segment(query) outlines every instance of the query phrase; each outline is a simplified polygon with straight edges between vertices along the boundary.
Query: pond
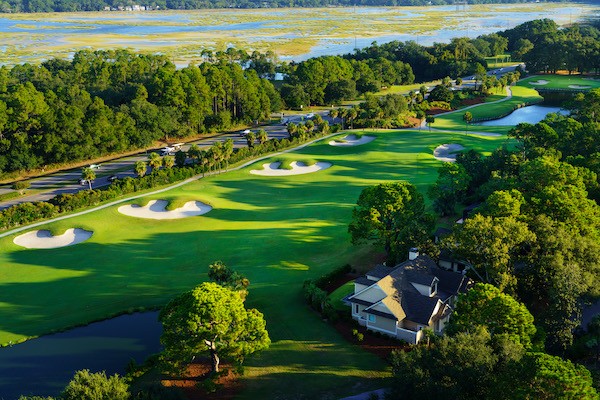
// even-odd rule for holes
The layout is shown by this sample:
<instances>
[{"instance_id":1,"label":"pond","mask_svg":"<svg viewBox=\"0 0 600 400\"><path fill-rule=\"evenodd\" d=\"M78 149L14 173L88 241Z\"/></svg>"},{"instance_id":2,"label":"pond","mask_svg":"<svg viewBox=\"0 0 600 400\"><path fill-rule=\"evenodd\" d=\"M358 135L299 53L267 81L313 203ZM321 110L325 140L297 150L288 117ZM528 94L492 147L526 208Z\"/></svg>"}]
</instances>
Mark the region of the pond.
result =
<instances>
[{"instance_id":1,"label":"pond","mask_svg":"<svg viewBox=\"0 0 600 400\"><path fill-rule=\"evenodd\" d=\"M124 315L60 333L44 336L10 347L0 348L0 398L4 400L16 400L21 395L56 396L72 378L76 370L87 369L94 372L105 370L109 374L124 374L126 366L132 358L138 363L142 362L150 355L160 351L159 338L163 328L158 319L158 311Z\"/></svg>"},{"instance_id":2,"label":"pond","mask_svg":"<svg viewBox=\"0 0 600 400\"><path fill-rule=\"evenodd\" d=\"M528 123L535 124L541 121L550 113L559 113L567 116L569 112L559 107L553 107L536 105L532 105L515 110L509 115L503 118L479 123L474 125L491 126L513 126L522 123Z\"/></svg>"}]
</instances>

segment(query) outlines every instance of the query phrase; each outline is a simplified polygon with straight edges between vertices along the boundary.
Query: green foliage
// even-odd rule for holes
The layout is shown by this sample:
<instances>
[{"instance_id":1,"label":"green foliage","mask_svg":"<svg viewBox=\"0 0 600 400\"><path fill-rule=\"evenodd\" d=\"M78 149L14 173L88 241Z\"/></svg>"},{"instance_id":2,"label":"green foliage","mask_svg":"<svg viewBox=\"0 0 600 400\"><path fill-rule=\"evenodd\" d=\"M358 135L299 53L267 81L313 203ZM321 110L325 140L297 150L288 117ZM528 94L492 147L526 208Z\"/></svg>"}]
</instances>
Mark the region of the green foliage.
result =
<instances>
[{"instance_id":1,"label":"green foliage","mask_svg":"<svg viewBox=\"0 0 600 400\"><path fill-rule=\"evenodd\" d=\"M37 66L29 65L3 69L7 74L0 96L0 173L31 169L53 164L61 164L149 147L158 139L180 138L228 128L235 124L267 119L277 103L281 104L280 96L271 83L261 78L251 69L244 70L236 61L222 58L217 65L209 63L178 69L163 55L136 54L126 50L83 50L75 53L71 62L59 62L52 60ZM234 94L227 91L232 85L239 89ZM154 169L160 167L154 158L150 163Z\"/></svg>"},{"instance_id":2,"label":"green foliage","mask_svg":"<svg viewBox=\"0 0 600 400\"><path fill-rule=\"evenodd\" d=\"M443 246L452 251L455 256L468 262L479 275L484 282L494 283L502 289L507 288L513 290L516 282L514 275L514 266L521 248L535 241L536 237L529 229L526 223L521 222L512 217L485 217L480 214L467 219L447 238L443 242Z\"/></svg>"},{"instance_id":3,"label":"green foliage","mask_svg":"<svg viewBox=\"0 0 600 400\"><path fill-rule=\"evenodd\" d=\"M452 91L445 85L437 85L430 91L428 99L430 101L438 101L450 103L454 99L454 95Z\"/></svg>"},{"instance_id":4,"label":"green foliage","mask_svg":"<svg viewBox=\"0 0 600 400\"><path fill-rule=\"evenodd\" d=\"M429 197L433 200L433 206L434 210L443 216L453 215L457 203L463 202L471 179L462 165L458 163L452 163L446 162L438 170L438 177L435 183L429 188L428 193Z\"/></svg>"},{"instance_id":5,"label":"green foliage","mask_svg":"<svg viewBox=\"0 0 600 400\"><path fill-rule=\"evenodd\" d=\"M209 352L213 361L213 372L219 372L219 356L226 356L241 364L248 355L267 348L270 343L263 314L254 309L245 309L242 299L236 292L212 282L202 284L170 301L161 312L159 318L163 325L163 333L161 337L161 343L164 347L162 358L166 365L180 372L194 357L202 353Z\"/></svg>"},{"instance_id":6,"label":"green foliage","mask_svg":"<svg viewBox=\"0 0 600 400\"><path fill-rule=\"evenodd\" d=\"M88 182L90 191L92 188L92 181L95 180L96 176L95 172L91 168L87 167L88 168L83 168L81 176L82 179Z\"/></svg>"},{"instance_id":7,"label":"green foliage","mask_svg":"<svg viewBox=\"0 0 600 400\"><path fill-rule=\"evenodd\" d=\"M433 228L434 222L432 217L425 213L425 205L423 197L411 183L400 181L401 182L386 183L368 187L362 191L357 202L349 228L353 243L359 243L365 241L370 241L383 246L387 254L390 265L394 265L400 254L405 254L410 247L417 246L427 240L429 233Z\"/></svg>"},{"instance_id":8,"label":"green foliage","mask_svg":"<svg viewBox=\"0 0 600 400\"><path fill-rule=\"evenodd\" d=\"M31 186L31 183L28 181L18 181L14 183L13 183L12 187L15 191L16 190L22 195L25 191L27 189Z\"/></svg>"},{"instance_id":9,"label":"green foliage","mask_svg":"<svg viewBox=\"0 0 600 400\"><path fill-rule=\"evenodd\" d=\"M472 331L478 327L484 327L493 335L505 335L511 340L527 349L531 349L536 330L533 317L524 305L495 287L488 284L478 283L465 293L459 295L458 301L449 324L446 329L449 334Z\"/></svg>"},{"instance_id":10,"label":"green foliage","mask_svg":"<svg viewBox=\"0 0 600 400\"><path fill-rule=\"evenodd\" d=\"M248 287L250 283L248 279L243 275L226 266L222 261L216 261L209 265L208 278L220 285L236 291L245 291Z\"/></svg>"},{"instance_id":11,"label":"green foliage","mask_svg":"<svg viewBox=\"0 0 600 400\"><path fill-rule=\"evenodd\" d=\"M600 398L597 391L594 388L590 372L585 367L575 364L568 360L562 360L561 358L542 353L528 353L524 358L524 367L525 379L529 384L522 387L520 395L524 398L546 399L583 400L596 400Z\"/></svg>"},{"instance_id":12,"label":"green foliage","mask_svg":"<svg viewBox=\"0 0 600 400\"><path fill-rule=\"evenodd\" d=\"M130 399L130 395L128 391L128 386L123 379L117 375L106 376L105 372L96 373L92 373L88 370L82 370L76 372L73 378L62 392L60 398L62 400L126 400Z\"/></svg>"},{"instance_id":13,"label":"green foliage","mask_svg":"<svg viewBox=\"0 0 600 400\"><path fill-rule=\"evenodd\" d=\"M509 400L518 399L598 399L598 394L592 385L590 373L582 366L542 353L524 353L523 348L511 341L501 340L503 336L492 338L485 329L480 329L470 333L461 333L451 337L436 338L428 345L419 345L410 351L395 351L392 356L392 366L394 375L391 396L404 399L439 398L447 398L467 400L484 399Z\"/></svg>"}]
</instances>

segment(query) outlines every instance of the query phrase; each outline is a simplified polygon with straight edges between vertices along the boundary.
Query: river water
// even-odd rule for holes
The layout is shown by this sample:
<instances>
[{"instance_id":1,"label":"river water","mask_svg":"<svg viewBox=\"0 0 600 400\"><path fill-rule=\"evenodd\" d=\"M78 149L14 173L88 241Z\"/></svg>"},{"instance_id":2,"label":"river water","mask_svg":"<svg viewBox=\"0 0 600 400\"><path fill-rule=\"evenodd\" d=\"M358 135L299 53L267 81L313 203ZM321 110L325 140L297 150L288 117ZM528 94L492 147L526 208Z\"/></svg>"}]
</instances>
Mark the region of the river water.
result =
<instances>
[{"instance_id":1,"label":"river water","mask_svg":"<svg viewBox=\"0 0 600 400\"><path fill-rule=\"evenodd\" d=\"M120 316L60 333L44 336L10 347L0 348L0 400L16 400L21 395L56 396L72 378L75 371L85 369L95 372L106 370L108 374L124 374L126 365L132 359L141 364L149 355L160 352L159 338L163 328L158 319L158 312L147 312Z\"/></svg>"}]
</instances>

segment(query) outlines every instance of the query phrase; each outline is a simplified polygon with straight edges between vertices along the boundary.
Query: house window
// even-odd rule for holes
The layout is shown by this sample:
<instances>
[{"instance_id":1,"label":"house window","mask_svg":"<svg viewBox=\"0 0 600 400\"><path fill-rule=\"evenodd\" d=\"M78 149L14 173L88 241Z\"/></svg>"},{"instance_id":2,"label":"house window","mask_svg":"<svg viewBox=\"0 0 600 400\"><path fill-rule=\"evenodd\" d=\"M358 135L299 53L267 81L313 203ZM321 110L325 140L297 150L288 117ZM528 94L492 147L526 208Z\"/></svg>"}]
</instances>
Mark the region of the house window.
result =
<instances>
[{"instance_id":1,"label":"house window","mask_svg":"<svg viewBox=\"0 0 600 400\"><path fill-rule=\"evenodd\" d=\"M359 312L359 305L357 304L354 305L355 309L355 314L358 314Z\"/></svg>"},{"instance_id":2,"label":"house window","mask_svg":"<svg viewBox=\"0 0 600 400\"><path fill-rule=\"evenodd\" d=\"M376 322L376 316L372 314L369 314L368 317L368 321L370 322L374 322L372 323Z\"/></svg>"}]
</instances>

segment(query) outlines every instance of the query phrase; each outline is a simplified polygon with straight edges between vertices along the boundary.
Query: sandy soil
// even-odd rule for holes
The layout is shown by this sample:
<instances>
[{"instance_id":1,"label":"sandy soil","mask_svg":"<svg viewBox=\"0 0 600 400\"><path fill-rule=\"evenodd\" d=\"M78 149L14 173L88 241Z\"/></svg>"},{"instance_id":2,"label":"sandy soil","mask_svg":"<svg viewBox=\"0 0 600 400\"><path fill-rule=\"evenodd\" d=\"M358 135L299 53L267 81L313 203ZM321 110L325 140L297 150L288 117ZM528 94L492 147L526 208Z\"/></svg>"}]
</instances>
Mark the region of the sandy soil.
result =
<instances>
[{"instance_id":1,"label":"sandy soil","mask_svg":"<svg viewBox=\"0 0 600 400\"><path fill-rule=\"evenodd\" d=\"M457 144L442 144L435 149L433 153L435 158L438 160L446 162L456 162L456 154L452 154L464 149L463 145Z\"/></svg>"},{"instance_id":2,"label":"sandy soil","mask_svg":"<svg viewBox=\"0 0 600 400\"><path fill-rule=\"evenodd\" d=\"M174 210L165 210L168 202L164 200L151 200L147 205L142 207L137 205L125 205L118 208L118 212L130 216L140 218L163 220L164 219L177 219L195 216L202 215L212 210L212 207L199 201L192 201L185 203L183 207L178 208Z\"/></svg>"},{"instance_id":3,"label":"sandy soil","mask_svg":"<svg viewBox=\"0 0 600 400\"><path fill-rule=\"evenodd\" d=\"M531 85L545 85L549 83L549 81L541 79L539 80L530 82Z\"/></svg>"},{"instance_id":4,"label":"sandy soil","mask_svg":"<svg viewBox=\"0 0 600 400\"><path fill-rule=\"evenodd\" d=\"M348 135L342 138L343 142L334 140L330 141L328 145L335 146L345 147L350 146L356 146L368 143L376 139L374 136L363 136L359 138L355 135Z\"/></svg>"},{"instance_id":5,"label":"sandy soil","mask_svg":"<svg viewBox=\"0 0 600 400\"><path fill-rule=\"evenodd\" d=\"M65 233L61 235L53 236L49 230L35 230L21 235L14 238L13 242L18 245L26 248L35 249L46 249L63 247L77 244L88 240L93 234L93 232L78 228L70 228L72 229L67 229Z\"/></svg>"},{"instance_id":6,"label":"sandy soil","mask_svg":"<svg viewBox=\"0 0 600 400\"><path fill-rule=\"evenodd\" d=\"M251 170L250 173L255 175L268 176L282 176L297 175L311 173L330 168L333 164L326 162L317 162L316 164L308 166L301 162L294 161L289 165L293 168L289 170L285 169L279 169L281 162L276 162L263 164L263 170Z\"/></svg>"},{"instance_id":7,"label":"sandy soil","mask_svg":"<svg viewBox=\"0 0 600 400\"><path fill-rule=\"evenodd\" d=\"M590 86L574 85L570 85L567 87L574 89L588 89L592 87Z\"/></svg>"}]
</instances>

